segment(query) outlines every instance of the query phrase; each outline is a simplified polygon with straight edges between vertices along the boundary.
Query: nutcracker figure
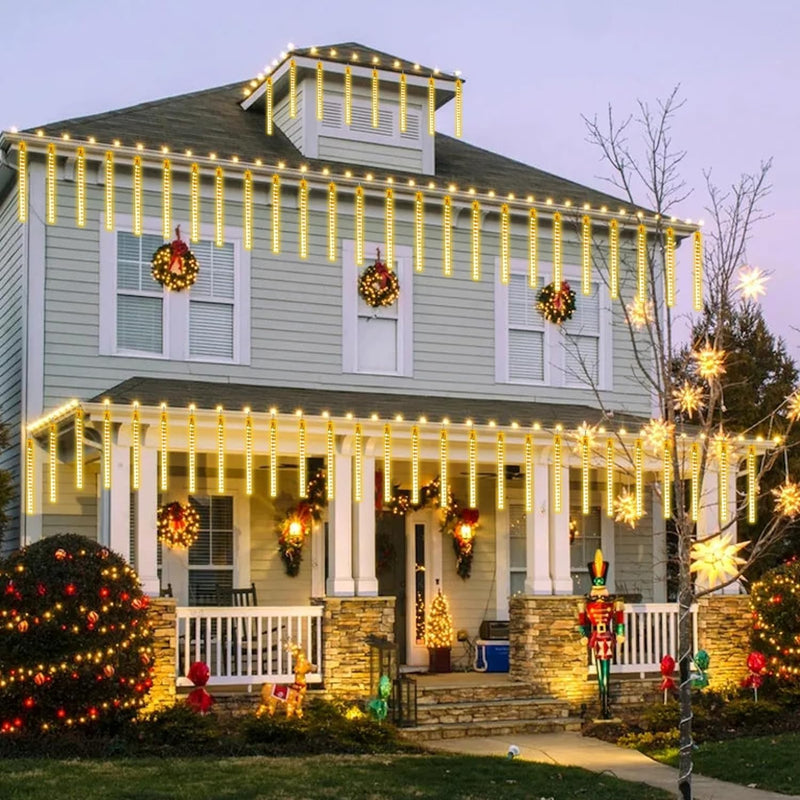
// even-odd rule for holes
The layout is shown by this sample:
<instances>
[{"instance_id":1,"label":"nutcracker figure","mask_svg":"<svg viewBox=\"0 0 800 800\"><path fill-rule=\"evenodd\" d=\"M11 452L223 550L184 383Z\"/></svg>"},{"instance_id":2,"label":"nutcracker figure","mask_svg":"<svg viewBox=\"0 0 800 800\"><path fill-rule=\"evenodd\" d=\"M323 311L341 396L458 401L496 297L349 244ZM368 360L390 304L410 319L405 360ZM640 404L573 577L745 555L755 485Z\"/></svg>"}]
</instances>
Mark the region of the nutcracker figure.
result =
<instances>
[{"instance_id":1,"label":"nutcracker figure","mask_svg":"<svg viewBox=\"0 0 800 800\"><path fill-rule=\"evenodd\" d=\"M624 642L624 618L622 601L610 597L606 585L609 563L603 560L602 552L598 548L594 560L588 566L592 581L592 586L588 598L580 605L578 621L583 643L588 644L595 656L599 692L603 719L610 719L609 702L609 676L611 662L615 654L616 644Z\"/></svg>"}]
</instances>

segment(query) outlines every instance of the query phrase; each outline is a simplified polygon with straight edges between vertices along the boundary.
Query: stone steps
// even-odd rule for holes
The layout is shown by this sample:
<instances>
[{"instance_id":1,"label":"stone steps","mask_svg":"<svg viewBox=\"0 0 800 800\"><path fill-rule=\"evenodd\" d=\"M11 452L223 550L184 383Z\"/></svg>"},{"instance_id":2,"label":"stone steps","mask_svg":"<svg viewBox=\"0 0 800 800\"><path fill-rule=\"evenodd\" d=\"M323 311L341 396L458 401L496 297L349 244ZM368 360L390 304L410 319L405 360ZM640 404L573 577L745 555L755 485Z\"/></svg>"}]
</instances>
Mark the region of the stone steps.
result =
<instances>
[{"instance_id":1,"label":"stone steps","mask_svg":"<svg viewBox=\"0 0 800 800\"><path fill-rule=\"evenodd\" d=\"M438 704L447 704L470 701L475 702L498 702L508 700L519 700L530 699L534 697L533 689L529 684L512 682L483 685L467 686L456 684L430 685L421 680L417 684L418 706Z\"/></svg>"},{"instance_id":2,"label":"stone steps","mask_svg":"<svg viewBox=\"0 0 800 800\"><path fill-rule=\"evenodd\" d=\"M525 733L549 733L567 731L580 731L582 721L577 717L560 717L556 719L539 719L473 722L469 723L448 723L420 725L413 728L400 729L403 736L416 742L421 742L468 736L484 736L488 737L503 736Z\"/></svg>"},{"instance_id":3,"label":"stone steps","mask_svg":"<svg viewBox=\"0 0 800 800\"><path fill-rule=\"evenodd\" d=\"M417 717L419 725L482 722L499 722L548 719L556 720L568 717L568 707L565 703L547 698L537 699L536 698L505 699L488 702L483 700L418 704Z\"/></svg>"}]
</instances>

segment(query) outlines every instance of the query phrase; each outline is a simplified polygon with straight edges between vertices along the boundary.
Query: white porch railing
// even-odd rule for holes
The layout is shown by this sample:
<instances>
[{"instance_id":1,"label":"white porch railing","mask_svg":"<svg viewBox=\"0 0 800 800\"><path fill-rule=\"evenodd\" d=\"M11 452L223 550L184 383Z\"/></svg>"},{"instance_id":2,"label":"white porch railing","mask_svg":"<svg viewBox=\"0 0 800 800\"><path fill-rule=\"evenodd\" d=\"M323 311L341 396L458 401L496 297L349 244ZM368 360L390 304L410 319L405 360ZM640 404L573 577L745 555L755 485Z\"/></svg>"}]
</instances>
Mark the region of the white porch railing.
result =
<instances>
[{"instance_id":1,"label":"white porch railing","mask_svg":"<svg viewBox=\"0 0 800 800\"><path fill-rule=\"evenodd\" d=\"M178 607L176 625L176 677L178 686L191 686L186 675L191 664L196 661L206 662L211 672L209 686L251 685L267 682L290 683L294 680L293 657L286 645L294 644L302 647L316 670L305 677L310 682L322 682L322 620L323 610L322 606L270 607L251 607Z\"/></svg>"},{"instance_id":2,"label":"white porch railing","mask_svg":"<svg viewBox=\"0 0 800 800\"><path fill-rule=\"evenodd\" d=\"M662 656L670 655L678 661L678 629L679 607L677 603L647 603L643 604L626 604L624 609L625 641L617 646L617 653L613 663L612 671L619 673L659 673ZM697 609L694 605L691 610L692 620L692 655L696 652L698 646L697 621ZM595 672L594 657L592 653L589 670Z\"/></svg>"}]
</instances>

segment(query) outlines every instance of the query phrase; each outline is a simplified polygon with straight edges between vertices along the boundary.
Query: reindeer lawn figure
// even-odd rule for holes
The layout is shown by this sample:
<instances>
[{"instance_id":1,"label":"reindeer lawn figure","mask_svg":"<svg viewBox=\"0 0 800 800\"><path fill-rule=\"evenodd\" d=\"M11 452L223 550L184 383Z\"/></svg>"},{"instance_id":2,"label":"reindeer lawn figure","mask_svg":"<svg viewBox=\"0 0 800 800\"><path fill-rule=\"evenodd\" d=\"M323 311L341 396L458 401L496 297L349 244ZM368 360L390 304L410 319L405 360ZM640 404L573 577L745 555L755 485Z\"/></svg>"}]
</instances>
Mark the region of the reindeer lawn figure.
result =
<instances>
[{"instance_id":1,"label":"reindeer lawn figure","mask_svg":"<svg viewBox=\"0 0 800 800\"><path fill-rule=\"evenodd\" d=\"M292 653L295 660L295 673L294 684L281 684L265 683L261 691L261 704L256 712L259 716L265 713L274 716L275 711L280 703L285 704L286 718L296 716L301 719L303 715L302 705L307 689L306 675L316 670L316 666L309 661L301 647L295 644L287 645L287 650Z\"/></svg>"}]
</instances>

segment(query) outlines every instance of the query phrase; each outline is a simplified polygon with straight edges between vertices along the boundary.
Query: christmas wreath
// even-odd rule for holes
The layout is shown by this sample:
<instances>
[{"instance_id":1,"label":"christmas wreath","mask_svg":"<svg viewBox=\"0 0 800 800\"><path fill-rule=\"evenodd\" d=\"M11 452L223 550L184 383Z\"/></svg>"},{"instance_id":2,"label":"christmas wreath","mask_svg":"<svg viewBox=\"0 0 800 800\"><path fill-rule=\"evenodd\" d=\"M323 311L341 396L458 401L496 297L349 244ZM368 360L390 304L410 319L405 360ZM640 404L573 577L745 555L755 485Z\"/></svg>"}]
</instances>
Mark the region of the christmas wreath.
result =
<instances>
[{"instance_id":1,"label":"christmas wreath","mask_svg":"<svg viewBox=\"0 0 800 800\"><path fill-rule=\"evenodd\" d=\"M151 272L153 279L170 290L179 291L189 287L195 282L199 269L198 261L185 242L181 238L179 225L176 229L176 239L169 244L163 245L156 250L151 261Z\"/></svg>"},{"instance_id":2,"label":"christmas wreath","mask_svg":"<svg viewBox=\"0 0 800 800\"><path fill-rule=\"evenodd\" d=\"M400 291L399 282L396 273L388 268L380 259L380 252L378 248L376 262L365 269L359 278L358 289L360 295L368 305L374 308L391 306L398 299Z\"/></svg>"},{"instance_id":3,"label":"christmas wreath","mask_svg":"<svg viewBox=\"0 0 800 800\"><path fill-rule=\"evenodd\" d=\"M472 508L460 510L453 526L453 543L456 556L456 572L463 579L469 578L471 573L471 566L474 553L473 549L475 532L478 526L479 510Z\"/></svg>"},{"instance_id":4,"label":"christmas wreath","mask_svg":"<svg viewBox=\"0 0 800 800\"><path fill-rule=\"evenodd\" d=\"M175 501L159 508L157 514L157 535L160 542L173 549L187 549L195 543L199 535L200 523L199 514L193 506Z\"/></svg>"},{"instance_id":5,"label":"christmas wreath","mask_svg":"<svg viewBox=\"0 0 800 800\"><path fill-rule=\"evenodd\" d=\"M312 522L321 519L322 512L328 502L325 485L326 477L324 470L319 470L309 481L307 485L306 498L301 500L289 510L278 525L278 547L287 575L294 577L298 575L302 558L302 549L311 531Z\"/></svg>"},{"instance_id":6,"label":"christmas wreath","mask_svg":"<svg viewBox=\"0 0 800 800\"><path fill-rule=\"evenodd\" d=\"M537 307L544 318L548 321L556 324L560 324L572 318L576 307L576 294L570 287L569 282L563 281L558 288L555 283L550 283L541 289L537 297Z\"/></svg>"}]
</instances>

